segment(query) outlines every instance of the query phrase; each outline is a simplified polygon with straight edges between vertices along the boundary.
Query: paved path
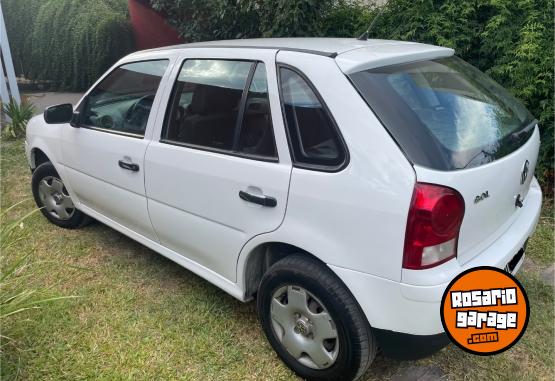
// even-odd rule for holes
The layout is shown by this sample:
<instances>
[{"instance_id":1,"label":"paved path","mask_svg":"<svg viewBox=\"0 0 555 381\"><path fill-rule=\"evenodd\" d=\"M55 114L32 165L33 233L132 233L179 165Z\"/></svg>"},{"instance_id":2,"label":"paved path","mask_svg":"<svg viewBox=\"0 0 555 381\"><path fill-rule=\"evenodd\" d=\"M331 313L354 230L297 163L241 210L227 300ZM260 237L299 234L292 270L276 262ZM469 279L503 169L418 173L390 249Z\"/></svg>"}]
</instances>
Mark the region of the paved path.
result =
<instances>
[{"instance_id":1,"label":"paved path","mask_svg":"<svg viewBox=\"0 0 555 381\"><path fill-rule=\"evenodd\" d=\"M29 101L34 104L36 108L35 113L37 115L42 113L46 107L53 105L61 104L66 103L70 103L74 105L80 100L83 94L81 93L71 93L49 92L35 92L29 93L22 94L28 97Z\"/></svg>"}]
</instances>

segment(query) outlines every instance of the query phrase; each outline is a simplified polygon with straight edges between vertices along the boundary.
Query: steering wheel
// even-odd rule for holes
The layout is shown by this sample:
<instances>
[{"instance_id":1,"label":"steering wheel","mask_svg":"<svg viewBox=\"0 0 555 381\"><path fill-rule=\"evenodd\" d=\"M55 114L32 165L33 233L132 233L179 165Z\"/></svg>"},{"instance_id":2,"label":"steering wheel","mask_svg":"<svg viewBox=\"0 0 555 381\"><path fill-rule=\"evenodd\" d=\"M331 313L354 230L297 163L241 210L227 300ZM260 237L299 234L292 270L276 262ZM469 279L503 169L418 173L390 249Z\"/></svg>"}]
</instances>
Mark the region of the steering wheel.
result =
<instances>
[{"instance_id":1,"label":"steering wheel","mask_svg":"<svg viewBox=\"0 0 555 381\"><path fill-rule=\"evenodd\" d=\"M132 130L143 131L145 127L148 118L154 99L154 95L150 94L139 98L127 111L124 118L124 123L127 129Z\"/></svg>"}]
</instances>

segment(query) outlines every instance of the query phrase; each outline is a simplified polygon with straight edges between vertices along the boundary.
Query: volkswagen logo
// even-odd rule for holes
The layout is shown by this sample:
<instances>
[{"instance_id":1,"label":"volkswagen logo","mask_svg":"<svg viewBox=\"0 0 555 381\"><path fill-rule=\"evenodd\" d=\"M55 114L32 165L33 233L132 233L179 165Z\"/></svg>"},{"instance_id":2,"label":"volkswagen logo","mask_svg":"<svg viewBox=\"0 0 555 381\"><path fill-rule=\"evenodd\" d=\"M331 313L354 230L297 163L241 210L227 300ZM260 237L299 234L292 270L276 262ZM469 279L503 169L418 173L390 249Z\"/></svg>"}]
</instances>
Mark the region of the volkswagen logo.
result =
<instances>
[{"instance_id":1,"label":"volkswagen logo","mask_svg":"<svg viewBox=\"0 0 555 381\"><path fill-rule=\"evenodd\" d=\"M523 185L525 183L529 173L529 162L527 159L524 164L523 169L521 175L520 183Z\"/></svg>"}]
</instances>

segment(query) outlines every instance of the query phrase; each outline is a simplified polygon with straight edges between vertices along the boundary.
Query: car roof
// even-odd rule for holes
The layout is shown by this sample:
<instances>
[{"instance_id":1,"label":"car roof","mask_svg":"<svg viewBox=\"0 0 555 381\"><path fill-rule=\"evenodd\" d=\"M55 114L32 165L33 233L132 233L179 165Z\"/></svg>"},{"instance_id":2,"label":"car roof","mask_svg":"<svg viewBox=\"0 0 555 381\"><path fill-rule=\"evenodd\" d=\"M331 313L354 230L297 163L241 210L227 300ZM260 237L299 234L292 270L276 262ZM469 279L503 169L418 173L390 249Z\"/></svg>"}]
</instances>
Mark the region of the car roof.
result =
<instances>
[{"instance_id":1,"label":"car roof","mask_svg":"<svg viewBox=\"0 0 555 381\"><path fill-rule=\"evenodd\" d=\"M191 43L164 47L141 52L188 49L192 48L236 48L269 49L284 51L292 51L325 56L336 59L341 69L345 72L349 72L398 63L416 60L449 56L455 54L452 49L436 46L412 42L376 39L360 40L353 38L267 38L226 40Z\"/></svg>"}]
</instances>

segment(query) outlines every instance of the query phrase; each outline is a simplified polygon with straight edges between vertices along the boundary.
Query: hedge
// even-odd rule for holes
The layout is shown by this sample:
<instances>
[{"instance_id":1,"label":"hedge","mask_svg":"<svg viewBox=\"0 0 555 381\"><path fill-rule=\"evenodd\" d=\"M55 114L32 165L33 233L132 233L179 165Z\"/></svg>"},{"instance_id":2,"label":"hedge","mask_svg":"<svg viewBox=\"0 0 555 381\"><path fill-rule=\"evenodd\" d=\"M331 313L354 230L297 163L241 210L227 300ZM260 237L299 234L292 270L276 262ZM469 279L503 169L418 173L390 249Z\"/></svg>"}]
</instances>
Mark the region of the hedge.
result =
<instances>
[{"instance_id":1,"label":"hedge","mask_svg":"<svg viewBox=\"0 0 555 381\"><path fill-rule=\"evenodd\" d=\"M187 41L251 37L318 36L356 37L363 33L377 16L369 37L414 41L435 44L454 48L459 56L486 72L524 102L540 122L542 144L539 162L536 173L540 179L546 192L553 193L553 112L554 22L553 18L554 0L389 0L383 9L361 2L339 0L151 0L152 7L166 13L171 24L176 27Z\"/></svg>"},{"instance_id":2,"label":"hedge","mask_svg":"<svg viewBox=\"0 0 555 381\"><path fill-rule=\"evenodd\" d=\"M133 50L134 43L132 31L128 18L126 0L2 0L7 30L17 73L31 79L51 81L54 88L68 89L76 91L86 89L117 60Z\"/></svg>"}]
</instances>

